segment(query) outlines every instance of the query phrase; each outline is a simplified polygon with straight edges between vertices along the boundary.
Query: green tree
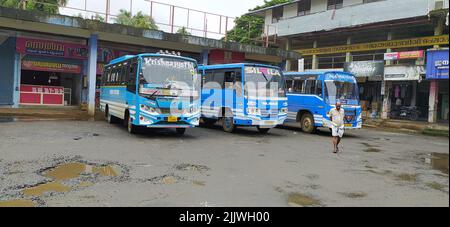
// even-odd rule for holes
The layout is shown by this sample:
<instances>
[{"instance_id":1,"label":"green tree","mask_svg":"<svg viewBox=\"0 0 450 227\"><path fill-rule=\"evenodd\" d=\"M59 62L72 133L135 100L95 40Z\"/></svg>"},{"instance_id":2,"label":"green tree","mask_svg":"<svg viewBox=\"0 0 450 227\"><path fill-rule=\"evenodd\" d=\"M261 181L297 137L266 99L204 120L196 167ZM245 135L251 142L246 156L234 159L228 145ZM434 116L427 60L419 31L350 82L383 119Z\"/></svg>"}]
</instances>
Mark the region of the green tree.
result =
<instances>
[{"instance_id":1,"label":"green tree","mask_svg":"<svg viewBox=\"0 0 450 227\"><path fill-rule=\"evenodd\" d=\"M177 34L179 34L183 36L190 36L191 34L192 33L188 32L186 27L180 27L182 28L178 29Z\"/></svg>"},{"instance_id":2,"label":"green tree","mask_svg":"<svg viewBox=\"0 0 450 227\"><path fill-rule=\"evenodd\" d=\"M131 12L121 9L119 14L116 19L115 18L116 23L124 25L131 26L148 29L157 30L158 28L153 18L147 15L142 14L142 12L138 12L134 17L131 13Z\"/></svg>"},{"instance_id":3,"label":"green tree","mask_svg":"<svg viewBox=\"0 0 450 227\"><path fill-rule=\"evenodd\" d=\"M258 44L255 40L260 38L263 33L264 29L263 30L264 24L264 19L256 16L244 15L235 19L235 27L226 33L227 41L237 42L247 44ZM289 2L292 2L292 0L265 0L263 5L255 7L254 9L249 10L249 12L272 6Z\"/></svg>"},{"instance_id":4,"label":"green tree","mask_svg":"<svg viewBox=\"0 0 450 227\"><path fill-rule=\"evenodd\" d=\"M64 6L67 4L67 0L14 0L0 0L0 6L26 10L35 11L40 11L55 14L59 13L59 8L60 6Z\"/></svg>"}]
</instances>

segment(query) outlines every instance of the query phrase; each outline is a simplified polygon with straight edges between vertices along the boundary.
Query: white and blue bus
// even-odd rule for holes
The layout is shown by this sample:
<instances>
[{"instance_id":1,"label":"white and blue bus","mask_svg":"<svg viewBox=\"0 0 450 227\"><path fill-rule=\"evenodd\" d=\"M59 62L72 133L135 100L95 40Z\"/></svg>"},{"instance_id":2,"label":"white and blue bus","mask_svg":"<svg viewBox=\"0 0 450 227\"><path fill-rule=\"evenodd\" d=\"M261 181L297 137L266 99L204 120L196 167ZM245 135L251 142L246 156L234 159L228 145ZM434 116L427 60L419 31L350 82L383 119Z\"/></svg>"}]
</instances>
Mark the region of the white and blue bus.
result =
<instances>
[{"instance_id":1,"label":"white and blue bus","mask_svg":"<svg viewBox=\"0 0 450 227\"><path fill-rule=\"evenodd\" d=\"M231 133L235 130L237 126L256 126L260 133L267 133L270 129L282 124L287 117L288 106L285 87L285 78L279 67L256 64L240 63L238 64L228 64L204 66L200 66L199 69L202 76L202 123L211 125L219 121L222 126L224 131Z\"/></svg>"},{"instance_id":2,"label":"white and blue bus","mask_svg":"<svg viewBox=\"0 0 450 227\"><path fill-rule=\"evenodd\" d=\"M158 128L175 128L178 134L184 134L187 128L198 126L200 117L200 77L196 60L175 55L157 53L155 54L149 54L129 55L113 60L105 67L102 82L100 98L100 106L106 117L108 122L113 123L122 120L130 133L136 132L137 127Z\"/></svg>"},{"instance_id":3,"label":"white and blue bus","mask_svg":"<svg viewBox=\"0 0 450 227\"><path fill-rule=\"evenodd\" d=\"M319 127L331 128L330 118L326 115L335 105L339 101L345 111L345 129L358 129L362 128L361 107L359 97L359 91L357 82L355 77L351 74L343 72L289 72L285 74L288 93L287 94L289 105L289 109L288 118L285 123L286 126L299 127L305 132L312 133Z\"/></svg>"}]
</instances>

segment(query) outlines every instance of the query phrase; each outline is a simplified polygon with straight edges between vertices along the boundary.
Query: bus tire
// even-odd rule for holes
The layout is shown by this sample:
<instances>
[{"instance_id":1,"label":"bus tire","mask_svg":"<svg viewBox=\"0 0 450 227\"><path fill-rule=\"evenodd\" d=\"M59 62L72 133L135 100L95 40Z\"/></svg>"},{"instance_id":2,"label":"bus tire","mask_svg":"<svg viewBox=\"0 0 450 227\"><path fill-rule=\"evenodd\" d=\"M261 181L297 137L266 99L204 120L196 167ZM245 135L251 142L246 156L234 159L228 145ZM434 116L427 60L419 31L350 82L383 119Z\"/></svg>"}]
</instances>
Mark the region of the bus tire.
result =
<instances>
[{"instance_id":1,"label":"bus tire","mask_svg":"<svg viewBox=\"0 0 450 227\"><path fill-rule=\"evenodd\" d=\"M107 107L106 105L105 111L105 115L106 121L110 124L112 124L117 123L118 119L118 118L110 114L109 109L108 105Z\"/></svg>"},{"instance_id":2,"label":"bus tire","mask_svg":"<svg viewBox=\"0 0 450 227\"><path fill-rule=\"evenodd\" d=\"M303 132L311 134L315 132L316 130L315 124L313 116L309 113L306 113L302 116L301 121L301 127Z\"/></svg>"},{"instance_id":3,"label":"bus tire","mask_svg":"<svg viewBox=\"0 0 450 227\"><path fill-rule=\"evenodd\" d=\"M137 131L137 126L133 125L131 121L131 117L130 119L129 114L126 114L124 121L125 122L126 122L127 131L131 134L135 134Z\"/></svg>"},{"instance_id":4,"label":"bus tire","mask_svg":"<svg viewBox=\"0 0 450 227\"><path fill-rule=\"evenodd\" d=\"M259 133L263 134L267 134L271 129L272 128L262 128L259 126L257 126L257 131L258 129Z\"/></svg>"},{"instance_id":5,"label":"bus tire","mask_svg":"<svg viewBox=\"0 0 450 227\"><path fill-rule=\"evenodd\" d=\"M224 131L228 133L233 133L235 131L236 127L236 125L234 123L234 118L229 116L233 116L231 110L227 109L223 112L225 112L225 114L223 118L222 119L222 126Z\"/></svg>"},{"instance_id":6,"label":"bus tire","mask_svg":"<svg viewBox=\"0 0 450 227\"><path fill-rule=\"evenodd\" d=\"M179 135L184 135L186 131L186 128L176 128L176 133Z\"/></svg>"}]
</instances>

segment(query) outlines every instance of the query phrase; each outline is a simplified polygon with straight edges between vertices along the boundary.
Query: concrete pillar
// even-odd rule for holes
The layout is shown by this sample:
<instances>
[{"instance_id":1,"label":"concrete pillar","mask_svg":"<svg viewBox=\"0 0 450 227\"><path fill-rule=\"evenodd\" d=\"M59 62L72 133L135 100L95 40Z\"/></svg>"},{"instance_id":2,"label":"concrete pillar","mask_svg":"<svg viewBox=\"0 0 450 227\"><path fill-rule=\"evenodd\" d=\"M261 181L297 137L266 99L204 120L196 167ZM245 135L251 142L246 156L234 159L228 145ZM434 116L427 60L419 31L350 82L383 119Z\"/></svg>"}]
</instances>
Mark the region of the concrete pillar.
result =
<instances>
[{"instance_id":1,"label":"concrete pillar","mask_svg":"<svg viewBox=\"0 0 450 227\"><path fill-rule=\"evenodd\" d=\"M14 64L14 75L13 94L13 108L19 108L20 102L20 94L21 74L21 55L17 53L14 56L15 59Z\"/></svg>"},{"instance_id":2,"label":"concrete pillar","mask_svg":"<svg viewBox=\"0 0 450 227\"><path fill-rule=\"evenodd\" d=\"M313 55L312 58L312 69L315 70L319 68L319 60L317 55ZM317 48L318 47L318 43L319 42L315 41L313 43L313 48Z\"/></svg>"},{"instance_id":3,"label":"concrete pillar","mask_svg":"<svg viewBox=\"0 0 450 227\"><path fill-rule=\"evenodd\" d=\"M353 61L352 60L352 57L351 52L347 52L346 55L346 60L344 61L349 62ZM347 45L351 45L352 43L352 37L348 37L347 40Z\"/></svg>"},{"instance_id":4,"label":"concrete pillar","mask_svg":"<svg viewBox=\"0 0 450 227\"><path fill-rule=\"evenodd\" d=\"M206 50L206 49L201 52L201 57L202 61L201 64L204 65L208 65L209 57L209 50Z\"/></svg>"},{"instance_id":5,"label":"concrete pillar","mask_svg":"<svg viewBox=\"0 0 450 227\"><path fill-rule=\"evenodd\" d=\"M429 105L429 109L428 122L431 123L436 123L438 118L438 108L439 86L438 81L434 80L430 82L430 88Z\"/></svg>"},{"instance_id":6,"label":"concrete pillar","mask_svg":"<svg viewBox=\"0 0 450 227\"><path fill-rule=\"evenodd\" d=\"M434 80L430 82L430 90L429 103L429 107L428 122L431 123L436 123L438 119L439 91L439 86L438 81ZM441 35L442 35L444 31L445 22L446 21L441 18L439 18L435 27L434 32L436 36ZM435 45L434 48L439 48L439 45Z\"/></svg>"},{"instance_id":7,"label":"concrete pillar","mask_svg":"<svg viewBox=\"0 0 450 227\"><path fill-rule=\"evenodd\" d=\"M384 119L389 119L390 115L391 107L391 98L390 100L392 89L392 83L388 81L386 81L384 82L385 90L385 95L383 96L383 100L381 118Z\"/></svg>"},{"instance_id":8,"label":"concrete pillar","mask_svg":"<svg viewBox=\"0 0 450 227\"><path fill-rule=\"evenodd\" d=\"M89 39L89 50L88 67L87 71L88 85L88 114L93 117L95 114L95 104L96 88L97 56L98 39L98 35L94 34L93 33Z\"/></svg>"},{"instance_id":9,"label":"concrete pillar","mask_svg":"<svg viewBox=\"0 0 450 227\"><path fill-rule=\"evenodd\" d=\"M286 59L285 66L285 71L291 71L292 69L292 61L290 59ZM286 41L285 50L287 51L291 51L292 49L292 40L288 38Z\"/></svg>"},{"instance_id":10,"label":"concrete pillar","mask_svg":"<svg viewBox=\"0 0 450 227\"><path fill-rule=\"evenodd\" d=\"M391 98L392 82L390 81L384 81L384 77L383 75L383 80L382 87L384 84L385 95L384 93L383 99L383 103L381 113L381 118L384 119L389 119L391 108ZM388 41L393 39L393 34L392 32L388 32L387 39ZM392 65L392 61L391 60L387 60L389 61L386 61L386 66ZM387 49L386 53L392 52L392 49Z\"/></svg>"}]
</instances>

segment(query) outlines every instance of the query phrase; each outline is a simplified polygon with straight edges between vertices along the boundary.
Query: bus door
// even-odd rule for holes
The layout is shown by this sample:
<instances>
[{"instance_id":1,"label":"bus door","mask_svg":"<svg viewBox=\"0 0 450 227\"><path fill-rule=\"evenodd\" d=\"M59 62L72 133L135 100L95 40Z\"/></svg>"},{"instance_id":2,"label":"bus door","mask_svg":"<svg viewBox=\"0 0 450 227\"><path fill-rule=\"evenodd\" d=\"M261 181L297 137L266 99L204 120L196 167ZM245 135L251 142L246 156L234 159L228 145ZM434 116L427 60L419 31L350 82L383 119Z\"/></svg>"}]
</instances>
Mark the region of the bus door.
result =
<instances>
[{"instance_id":1,"label":"bus door","mask_svg":"<svg viewBox=\"0 0 450 227\"><path fill-rule=\"evenodd\" d=\"M126 77L127 97L127 105L132 106L137 106L137 94L136 96L137 90L137 78L138 78L137 74L139 70L138 69L138 62L136 58L133 59L128 61L128 63L126 69L125 77Z\"/></svg>"},{"instance_id":2,"label":"bus door","mask_svg":"<svg viewBox=\"0 0 450 227\"><path fill-rule=\"evenodd\" d=\"M244 115L244 95L242 80L242 68L236 68L234 69L228 69L224 70L224 81L223 98L224 98L223 102L225 107L229 108L234 112L234 116L239 115Z\"/></svg>"}]
</instances>

